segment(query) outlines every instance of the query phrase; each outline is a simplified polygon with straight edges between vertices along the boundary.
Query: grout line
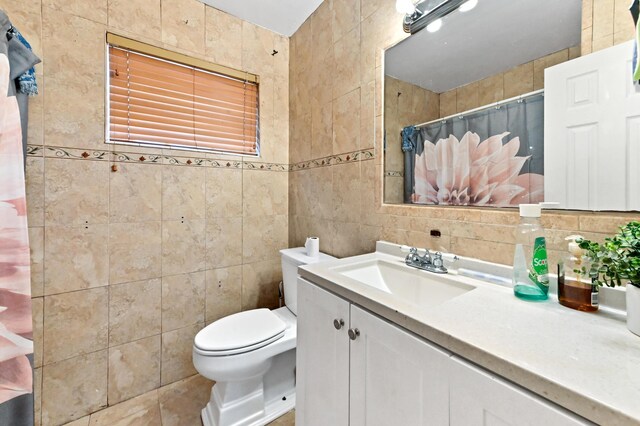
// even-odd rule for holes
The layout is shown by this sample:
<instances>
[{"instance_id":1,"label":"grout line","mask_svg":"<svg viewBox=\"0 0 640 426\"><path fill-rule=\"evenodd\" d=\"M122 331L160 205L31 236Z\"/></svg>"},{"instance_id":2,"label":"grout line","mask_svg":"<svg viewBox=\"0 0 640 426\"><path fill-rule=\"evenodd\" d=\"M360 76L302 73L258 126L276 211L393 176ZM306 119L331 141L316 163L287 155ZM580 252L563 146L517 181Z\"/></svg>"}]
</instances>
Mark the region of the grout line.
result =
<instances>
[{"instance_id":1,"label":"grout line","mask_svg":"<svg viewBox=\"0 0 640 426\"><path fill-rule=\"evenodd\" d=\"M35 387L34 390L34 422L38 424L42 424L43 398L45 363L45 336L46 300L46 291L45 287L46 283L46 256L47 222L46 181L46 168L47 162L43 155L42 160L42 225L43 229L42 246L42 340L40 346L40 367L41 371L40 388L38 389L39 407L35 405ZM45 127L44 117L45 113L45 101L47 89L46 87L47 83L45 68L46 64L42 63L42 77L43 90L40 91L42 111L40 116L42 125L42 142L44 145L45 135L44 129ZM45 56L44 41L44 2L40 2L40 46L42 58ZM39 418L35 417L35 410L39 408ZM25 181L26 179L26 169L25 171Z\"/></svg>"},{"instance_id":2,"label":"grout line","mask_svg":"<svg viewBox=\"0 0 640 426\"><path fill-rule=\"evenodd\" d=\"M159 371L158 384L162 386L163 353L163 328L162 324L163 316L162 309L163 299L162 295L163 283L163 259L164 241L163 235L165 218L164 217L164 195L165 183L164 166L160 170L160 244L160 316L160 340L159 363Z\"/></svg>"},{"instance_id":3,"label":"grout line","mask_svg":"<svg viewBox=\"0 0 640 426\"><path fill-rule=\"evenodd\" d=\"M208 276L207 272L208 268L208 255L209 245L208 234L207 230L209 222L208 208L209 202L208 203L209 197L210 188L209 181L209 171L205 169L205 200L204 223L204 230L205 234L204 245L204 275L205 273L204 282L204 302L203 321L206 327L207 311L208 281Z\"/></svg>"},{"instance_id":4,"label":"grout line","mask_svg":"<svg viewBox=\"0 0 640 426\"><path fill-rule=\"evenodd\" d=\"M241 246L240 255L240 280L239 284L240 288L240 311L243 311L244 303L244 287L245 273L244 262L245 264L244 255L244 244L245 222L245 215L244 184L245 174L243 170L241 177L241 186L240 197L242 201L242 211L240 229L241 229L240 236L240 248Z\"/></svg>"},{"instance_id":5,"label":"grout line","mask_svg":"<svg viewBox=\"0 0 640 426\"><path fill-rule=\"evenodd\" d=\"M110 239L110 227L111 226L107 225L107 245L108 273L106 298L107 310L107 328L106 326L107 334L107 377L106 398L107 408L109 405L109 389L110 385L109 381L110 373L110 369L109 354L111 346L111 341L110 337L111 331L111 269L110 246L111 248ZM109 187L112 180L109 177Z\"/></svg>"}]
</instances>

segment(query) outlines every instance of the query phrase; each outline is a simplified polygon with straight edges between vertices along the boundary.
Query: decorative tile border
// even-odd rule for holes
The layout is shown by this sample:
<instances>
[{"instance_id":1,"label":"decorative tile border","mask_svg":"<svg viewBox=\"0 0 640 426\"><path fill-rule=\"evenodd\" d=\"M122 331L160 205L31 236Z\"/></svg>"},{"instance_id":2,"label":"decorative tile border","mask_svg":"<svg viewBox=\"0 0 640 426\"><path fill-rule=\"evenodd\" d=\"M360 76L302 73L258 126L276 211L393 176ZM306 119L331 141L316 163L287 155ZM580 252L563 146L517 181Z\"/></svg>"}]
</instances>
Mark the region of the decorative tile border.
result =
<instances>
[{"instance_id":1,"label":"decorative tile border","mask_svg":"<svg viewBox=\"0 0 640 426\"><path fill-rule=\"evenodd\" d=\"M292 171L297 171L301 170L334 165L353 162L364 161L373 159L375 155L373 148L362 150L341 154L329 156L297 163L291 165L289 169Z\"/></svg>"},{"instance_id":2,"label":"decorative tile border","mask_svg":"<svg viewBox=\"0 0 640 426\"><path fill-rule=\"evenodd\" d=\"M78 160L106 161L124 163L135 163L188 166L197 167L225 168L266 171L278 171L285 172L289 171L289 166L285 164L271 163L233 159L228 160L208 158L204 157L141 153L104 150L97 150L34 145L27 145L27 156L32 157L60 158Z\"/></svg>"},{"instance_id":3,"label":"decorative tile border","mask_svg":"<svg viewBox=\"0 0 640 426\"><path fill-rule=\"evenodd\" d=\"M276 171L280 171L285 172L289 171L289 166L284 164L272 163L248 162L243 162L243 168L246 170L253 170Z\"/></svg>"},{"instance_id":4,"label":"decorative tile border","mask_svg":"<svg viewBox=\"0 0 640 426\"><path fill-rule=\"evenodd\" d=\"M43 157L43 146L37 145L27 145L26 151L26 155L32 157Z\"/></svg>"},{"instance_id":5,"label":"decorative tile border","mask_svg":"<svg viewBox=\"0 0 640 426\"><path fill-rule=\"evenodd\" d=\"M404 177L404 172L402 171L386 171L384 174L385 177Z\"/></svg>"},{"instance_id":6,"label":"decorative tile border","mask_svg":"<svg viewBox=\"0 0 640 426\"><path fill-rule=\"evenodd\" d=\"M232 159L234 160L214 159L203 157L142 153L87 149L47 146L37 145L27 145L27 156L32 157L58 158L80 160L106 161L124 163L135 163L188 166L197 167L228 168L248 170L271 171L287 172L361 161L372 160L375 156L373 148L319 158L290 165L277 163L266 163L255 161Z\"/></svg>"}]
</instances>

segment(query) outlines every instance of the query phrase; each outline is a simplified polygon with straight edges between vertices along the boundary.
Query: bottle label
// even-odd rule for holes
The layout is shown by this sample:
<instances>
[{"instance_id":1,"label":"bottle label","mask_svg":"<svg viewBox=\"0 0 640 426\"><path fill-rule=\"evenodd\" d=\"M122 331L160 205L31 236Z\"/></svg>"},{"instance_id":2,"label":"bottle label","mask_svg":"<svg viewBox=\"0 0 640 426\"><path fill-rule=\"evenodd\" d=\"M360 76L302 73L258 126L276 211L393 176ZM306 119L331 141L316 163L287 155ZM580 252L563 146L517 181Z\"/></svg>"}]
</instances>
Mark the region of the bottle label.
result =
<instances>
[{"instance_id":1,"label":"bottle label","mask_svg":"<svg viewBox=\"0 0 640 426\"><path fill-rule=\"evenodd\" d=\"M532 258L532 264L529 273L529 277L544 293L548 292L549 280L549 275L547 254L545 238L543 237L537 237L535 240Z\"/></svg>"},{"instance_id":2,"label":"bottle label","mask_svg":"<svg viewBox=\"0 0 640 426\"><path fill-rule=\"evenodd\" d=\"M599 304L599 293L596 286L592 289L591 298L591 306L597 307Z\"/></svg>"}]
</instances>

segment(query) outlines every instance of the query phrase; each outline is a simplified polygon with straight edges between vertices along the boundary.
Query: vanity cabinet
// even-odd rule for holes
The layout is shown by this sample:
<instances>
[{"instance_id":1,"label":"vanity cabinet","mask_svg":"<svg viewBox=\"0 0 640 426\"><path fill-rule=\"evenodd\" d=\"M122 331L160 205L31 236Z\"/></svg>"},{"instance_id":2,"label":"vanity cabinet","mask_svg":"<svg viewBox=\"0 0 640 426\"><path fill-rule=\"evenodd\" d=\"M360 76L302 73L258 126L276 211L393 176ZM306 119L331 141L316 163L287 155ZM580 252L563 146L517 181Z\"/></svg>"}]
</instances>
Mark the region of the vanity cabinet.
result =
<instances>
[{"instance_id":1,"label":"vanity cabinet","mask_svg":"<svg viewBox=\"0 0 640 426\"><path fill-rule=\"evenodd\" d=\"M298 300L297 391L296 424L306 426L325 425L432 425L449 425L449 403L448 376L449 354L378 317L300 278L298 284Z\"/></svg>"},{"instance_id":2,"label":"vanity cabinet","mask_svg":"<svg viewBox=\"0 0 640 426\"><path fill-rule=\"evenodd\" d=\"M349 302L298 278L297 348L296 353L296 424L310 426L319 425L347 426L349 422L349 339L347 333L350 315ZM334 325L334 319L339 321Z\"/></svg>"},{"instance_id":3,"label":"vanity cabinet","mask_svg":"<svg viewBox=\"0 0 640 426\"><path fill-rule=\"evenodd\" d=\"M450 366L450 426L457 426L511 425L524 426L545 425L556 426L574 426L592 424L584 420L538 396L453 355Z\"/></svg>"},{"instance_id":4,"label":"vanity cabinet","mask_svg":"<svg viewBox=\"0 0 640 426\"><path fill-rule=\"evenodd\" d=\"M296 425L301 426L328 426L448 425L463 426L488 425L529 425L572 426L590 423L539 397L459 358L402 329L395 325L299 277L298 287L296 416Z\"/></svg>"},{"instance_id":5,"label":"vanity cabinet","mask_svg":"<svg viewBox=\"0 0 640 426\"><path fill-rule=\"evenodd\" d=\"M449 354L378 317L351 304L351 330L359 330L360 335L350 342L350 387L349 391L350 411L350 425L384 426L393 425L449 425L449 399L448 378Z\"/></svg>"}]
</instances>

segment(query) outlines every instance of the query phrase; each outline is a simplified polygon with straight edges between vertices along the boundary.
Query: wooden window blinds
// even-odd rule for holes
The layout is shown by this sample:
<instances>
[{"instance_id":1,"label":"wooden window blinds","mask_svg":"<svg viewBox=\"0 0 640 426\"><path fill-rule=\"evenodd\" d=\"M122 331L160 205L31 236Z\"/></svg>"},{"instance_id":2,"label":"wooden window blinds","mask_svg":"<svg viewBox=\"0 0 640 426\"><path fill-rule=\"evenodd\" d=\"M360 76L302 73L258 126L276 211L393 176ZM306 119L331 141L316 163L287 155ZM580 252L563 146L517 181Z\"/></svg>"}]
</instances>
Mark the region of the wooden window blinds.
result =
<instances>
[{"instance_id":1,"label":"wooden window blinds","mask_svg":"<svg viewBox=\"0 0 640 426\"><path fill-rule=\"evenodd\" d=\"M247 155L259 155L259 117L258 80L257 76L233 70L109 34L107 38L109 53L109 71L108 142L220 152ZM212 65L207 69L194 65L194 63ZM124 45L130 45L140 49L133 49ZM211 68L229 72L217 72Z\"/></svg>"}]
</instances>

